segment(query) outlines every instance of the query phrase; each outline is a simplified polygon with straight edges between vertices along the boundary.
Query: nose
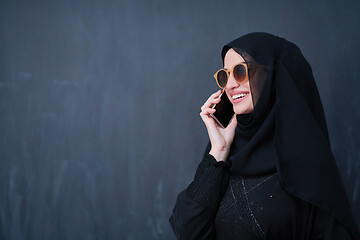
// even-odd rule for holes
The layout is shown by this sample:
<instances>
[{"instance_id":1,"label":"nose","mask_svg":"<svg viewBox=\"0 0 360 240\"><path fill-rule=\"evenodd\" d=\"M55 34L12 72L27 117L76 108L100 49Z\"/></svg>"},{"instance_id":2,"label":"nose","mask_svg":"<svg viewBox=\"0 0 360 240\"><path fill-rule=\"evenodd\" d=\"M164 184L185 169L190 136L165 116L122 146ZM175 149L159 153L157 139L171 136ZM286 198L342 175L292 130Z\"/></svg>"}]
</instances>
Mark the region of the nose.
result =
<instances>
[{"instance_id":1,"label":"nose","mask_svg":"<svg viewBox=\"0 0 360 240\"><path fill-rule=\"evenodd\" d=\"M235 79L233 75L233 73L230 73L228 81L225 88L227 89L231 89L238 88L240 85Z\"/></svg>"}]
</instances>

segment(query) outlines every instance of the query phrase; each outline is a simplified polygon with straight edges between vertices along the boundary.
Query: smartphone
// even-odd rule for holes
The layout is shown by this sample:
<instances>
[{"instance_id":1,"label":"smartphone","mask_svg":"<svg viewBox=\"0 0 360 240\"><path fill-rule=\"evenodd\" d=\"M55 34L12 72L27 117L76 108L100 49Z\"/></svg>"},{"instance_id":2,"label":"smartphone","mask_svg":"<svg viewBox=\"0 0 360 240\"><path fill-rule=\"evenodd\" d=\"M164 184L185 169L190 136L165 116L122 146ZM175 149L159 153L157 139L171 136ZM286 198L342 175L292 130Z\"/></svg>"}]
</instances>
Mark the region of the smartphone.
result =
<instances>
[{"instance_id":1,"label":"smartphone","mask_svg":"<svg viewBox=\"0 0 360 240\"><path fill-rule=\"evenodd\" d=\"M221 100L218 104L215 104L211 107L216 109L216 111L213 115L212 113L211 115L217 122L221 127L226 128L230 122L234 114L233 107L232 103L231 103L226 94L223 90L220 96Z\"/></svg>"}]
</instances>

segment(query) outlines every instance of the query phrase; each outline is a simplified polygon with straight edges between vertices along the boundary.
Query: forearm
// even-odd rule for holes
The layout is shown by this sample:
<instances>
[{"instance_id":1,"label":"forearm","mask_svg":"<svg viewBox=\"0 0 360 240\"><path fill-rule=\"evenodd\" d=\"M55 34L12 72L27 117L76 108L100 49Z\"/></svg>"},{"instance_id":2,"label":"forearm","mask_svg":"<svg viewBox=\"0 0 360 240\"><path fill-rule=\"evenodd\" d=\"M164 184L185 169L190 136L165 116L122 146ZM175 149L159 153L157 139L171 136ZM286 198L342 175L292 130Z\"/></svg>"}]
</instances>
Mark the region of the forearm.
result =
<instances>
[{"instance_id":1,"label":"forearm","mask_svg":"<svg viewBox=\"0 0 360 240\"><path fill-rule=\"evenodd\" d=\"M223 195L225 189L228 182L228 171L229 163L223 162L222 161L218 162L216 160L211 154L205 153L203 159L198 168L195 175L194 180L188 187L185 191L191 199L203 206L212 209L217 209Z\"/></svg>"},{"instance_id":2,"label":"forearm","mask_svg":"<svg viewBox=\"0 0 360 240\"><path fill-rule=\"evenodd\" d=\"M228 172L227 170L228 164L223 162L217 162L212 156L205 152L202 162L200 163L195 175L193 182L182 192L178 196L170 221L173 229L178 239L214 239L214 225L215 219L219 205L228 181Z\"/></svg>"}]
</instances>

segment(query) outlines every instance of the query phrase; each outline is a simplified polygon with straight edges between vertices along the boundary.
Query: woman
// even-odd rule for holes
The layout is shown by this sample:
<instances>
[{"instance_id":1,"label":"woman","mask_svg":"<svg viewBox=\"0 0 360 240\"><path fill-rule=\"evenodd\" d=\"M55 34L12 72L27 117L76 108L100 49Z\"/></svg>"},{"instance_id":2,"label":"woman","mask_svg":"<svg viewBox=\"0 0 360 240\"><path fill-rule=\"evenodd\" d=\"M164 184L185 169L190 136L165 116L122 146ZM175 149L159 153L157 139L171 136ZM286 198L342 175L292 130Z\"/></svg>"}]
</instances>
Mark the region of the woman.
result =
<instances>
[{"instance_id":1,"label":"woman","mask_svg":"<svg viewBox=\"0 0 360 240\"><path fill-rule=\"evenodd\" d=\"M251 33L237 39L224 46L222 52L224 69L219 70L215 76L218 83L232 103L236 115L226 128L221 128L211 116L215 111L211 105L219 103L221 91L212 94L202 107L200 115L207 128L210 141L193 181L186 190L179 194L170 222L178 239L239 239L243 240L250 239L360 239L334 158L331 152L326 123L321 102L310 66L301 53L297 46L282 38L266 33Z\"/></svg>"}]
</instances>

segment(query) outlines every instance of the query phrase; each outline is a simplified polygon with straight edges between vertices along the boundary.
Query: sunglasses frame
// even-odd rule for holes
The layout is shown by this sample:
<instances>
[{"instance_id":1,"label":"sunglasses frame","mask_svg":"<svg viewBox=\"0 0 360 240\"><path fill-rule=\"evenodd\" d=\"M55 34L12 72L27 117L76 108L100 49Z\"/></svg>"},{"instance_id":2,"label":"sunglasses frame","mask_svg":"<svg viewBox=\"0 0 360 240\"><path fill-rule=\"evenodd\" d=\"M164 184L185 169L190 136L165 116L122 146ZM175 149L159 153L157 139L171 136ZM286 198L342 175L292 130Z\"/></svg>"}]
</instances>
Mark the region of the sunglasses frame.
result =
<instances>
[{"instance_id":1,"label":"sunglasses frame","mask_svg":"<svg viewBox=\"0 0 360 240\"><path fill-rule=\"evenodd\" d=\"M217 71L214 75L214 77L218 86L222 89L226 89L225 88L227 84L227 82L224 87L221 87L217 78L218 73L223 70L226 72L227 76L227 80L228 82L229 76L230 78L230 73L233 73L234 68L238 66L239 65L240 65L244 66L246 70L246 74L245 79L244 81L239 81L235 78L236 81L241 84L242 83L246 82L246 79L248 79L248 68L247 63L243 62L236 64L233 68L229 69L222 68Z\"/></svg>"},{"instance_id":2,"label":"sunglasses frame","mask_svg":"<svg viewBox=\"0 0 360 240\"><path fill-rule=\"evenodd\" d=\"M228 69L222 68L217 71L214 75L214 77L218 86L222 89L226 89L225 88L227 84L227 82L224 88L221 87L218 82L217 75L219 71L224 70L227 74L228 79L230 75L233 71L236 66L241 65L245 66L246 71L246 75L245 79L247 79L249 75L249 69L260 68L267 69L271 69L270 66L264 65L260 65L256 63L250 62L242 62L237 64L231 69ZM246 82L246 80L240 82L235 79L239 84Z\"/></svg>"}]
</instances>

